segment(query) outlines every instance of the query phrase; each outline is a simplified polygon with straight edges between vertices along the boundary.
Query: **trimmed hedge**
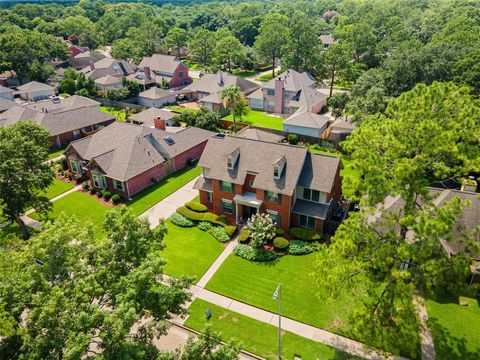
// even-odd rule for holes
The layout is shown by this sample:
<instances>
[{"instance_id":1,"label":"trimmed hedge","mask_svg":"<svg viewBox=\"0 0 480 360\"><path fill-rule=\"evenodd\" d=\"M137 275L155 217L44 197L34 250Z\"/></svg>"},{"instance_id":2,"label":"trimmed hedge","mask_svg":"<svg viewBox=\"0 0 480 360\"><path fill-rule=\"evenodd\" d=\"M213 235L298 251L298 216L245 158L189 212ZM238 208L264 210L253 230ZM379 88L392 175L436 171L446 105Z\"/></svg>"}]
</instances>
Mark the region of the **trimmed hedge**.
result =
<instances>
[{"instance_id":1,"label":"trimmed hedge","mask_svg":"<svg viewBox=\"0 0 480 360\"><path fill-rule=\"evenodd\" d=\"M300 240L313 241L320 240L322 236L322 233L318 231L310 229L300 228L296 227L290 229L290 234L295 238L302 239Z\"/></svg>"},{"instance_id":2,"label":"trimmed hedge","mask_svg":"<svg viewBox=\"0 0 480 360\"><path fill-rule=\"evenodd\" d=\"M233 251L234 254L246 260L258 262L265 262L275 260L277 256L273 251L269 251L262 249L255 249L248 245L238 244Z\"/></svg>"},{"instance_id":3,"label":"trimmed hedge","mask_svg":"<svg viewBox=\"0 0 480 360\"><path fill-rule=\"evenodd\" d=\"M111 198L112 203L115 204L116 204L120 203L121 199L121 196L118 194L113 194Z\"/></svg>"},{"instance_id":4,"label":"trimmed hedge","mask_svg":"<svg viewBox=\"0 0 480 360\"><path fill-rule=\"evenodd\" d=\"M235 225L224 225L225 230L227 234L231 237L234 235L238 227Z\"/></svg>"},{"instance_id":5,"label":"trimmed hedge","mask_svg":"<svg viewBox=\"0 0 480 360\"><path fill-rule=\"evenodd\" d=\"M225 223L219 219L220 217L213 213L209 212L200 213L191 210L185 206L182 206L176 210L178 213L194 221L207 221L214 224L222 226L226 226L226 223Z\"/></svg>"},{"instance_id":6,"label":"trimmed hedge","mask_svg":"<svg viewBox=\"0 0 480 360\"><path fill-rule=\"evenodd\" d=\"M287 250L288 254L293 255L305 255L314 252L318 250L318 246L317 243L311 243L299 240L292 240Z\"/></svg>"},{"instance_id":7,"label":"trimmed hedge","mask_svg":"<svg viewBox=\"0 0 480 360\"><path fill-rule=\"evenodd\" d=\"M191 210L197 212L204 213L202 212L207 212L208 208L204 205L198 202L192 201L185 203L185 205L186 207Z\"/></svg>"},{"instance_id":8,"label":"trimmed hedge","mask_svg":"<svg viewBox=\"0 0 480 360\"><path fill-rule=\"evenodd\" d=\"M230 241L230 237L227 233L224 227L216 226L217 227L212 227L209 231L210 234L217 240L223 243L226 242Z\"/></svg>"},{"instance_id":9,"label":"trimmed hedge","mask_svg":"<svg viewBox=\"0 0 480 360\"><path fill-rule=\"evenodd\" d=\"M275 230L275 234L280 237L285 235L285 231L281 228L278 228Z\"/></svg>"},{"instance_id":10,"label":"trimmed hedge","mask_svg":"<svg viewBox=\"0 0 480 360\"><path fill-rule=\"evenodd\" d=\"M249 239L250 235L250 231L247 229L243 229L240 234L238 238L238 242L241 243L247 243Z\"/></svg>"},{"instance_id":11,"label":"trimmed hedge","mask_svg":"<svg viewBox=\"0 0 480 360\"><path fill-rule=\"evenodd\" d=\"M284 249L288 247L289 245L289 241L283 237L277 237L273 240L273 244L275 248L280 249Z\"/></svg>"},{"instance_id":12,"label":"trimmed hedge","mask_svg":"<svg viewBox=\"0 0 480 360\"><path fill-rule=\"evenodd\" d=\"M186 217L178 213L175 213L171 215L170 220L172 223L178 226L183 227L190 227L194 226L194 222L189 219Z\"/></svg>"},{"instance_id":13,"label":"trimmed hedge","mask_svg":"<svg viewBox=\"0 0 480 360\"><path fill-rule=\"evenodd\" d=\"M203 222L198 223L197 227L201 230L203 231L207 231L211 229L212 226L210 222L205 221L201 221Z\"/></svg>"}]
</instances>

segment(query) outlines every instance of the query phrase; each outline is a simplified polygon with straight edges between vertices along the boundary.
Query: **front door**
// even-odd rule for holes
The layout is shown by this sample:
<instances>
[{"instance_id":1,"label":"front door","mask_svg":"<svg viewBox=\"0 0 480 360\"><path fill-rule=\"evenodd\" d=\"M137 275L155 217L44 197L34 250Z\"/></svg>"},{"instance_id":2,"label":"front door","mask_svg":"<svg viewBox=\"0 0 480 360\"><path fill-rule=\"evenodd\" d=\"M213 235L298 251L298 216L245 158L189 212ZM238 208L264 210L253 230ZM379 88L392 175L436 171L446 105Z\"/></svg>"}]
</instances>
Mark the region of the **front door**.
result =
<instances>
[{"instance_id":1,"label":"front door","mask_svg":"<svg viewBox=\"0 0 480 360\"><path fill-rule=\"evenodd\" d=\"M248 219L257 213L257 209L255 207L245 206L244 207L245 219Z\"/></svg>"}]
</instances>

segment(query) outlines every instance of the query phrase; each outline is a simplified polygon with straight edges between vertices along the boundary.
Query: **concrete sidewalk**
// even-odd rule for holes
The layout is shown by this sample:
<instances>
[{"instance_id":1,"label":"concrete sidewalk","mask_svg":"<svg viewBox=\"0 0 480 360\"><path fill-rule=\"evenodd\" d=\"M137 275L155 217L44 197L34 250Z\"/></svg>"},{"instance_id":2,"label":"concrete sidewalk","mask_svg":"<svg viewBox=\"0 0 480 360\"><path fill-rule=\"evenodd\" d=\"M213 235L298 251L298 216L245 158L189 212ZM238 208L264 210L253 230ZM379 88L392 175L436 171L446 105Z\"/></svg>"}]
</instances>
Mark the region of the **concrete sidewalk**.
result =
<instances>
[{"instance_id":1,"label":"concrete sidewalk","mask_svg":"<svg viewBox=\"0 0 480 360\"><path fill-rule=\"evenodd\" d=\"M197 179L197 177L162 200L139 216L143 218L147 218L150 222L151 228L155 228L159 223L160 219L166 219L170 217L175 212L177 208L183 206L186 202L190 201L195 198L198 194L198 190L192 189Z\"/></svg>"}]
</instances>

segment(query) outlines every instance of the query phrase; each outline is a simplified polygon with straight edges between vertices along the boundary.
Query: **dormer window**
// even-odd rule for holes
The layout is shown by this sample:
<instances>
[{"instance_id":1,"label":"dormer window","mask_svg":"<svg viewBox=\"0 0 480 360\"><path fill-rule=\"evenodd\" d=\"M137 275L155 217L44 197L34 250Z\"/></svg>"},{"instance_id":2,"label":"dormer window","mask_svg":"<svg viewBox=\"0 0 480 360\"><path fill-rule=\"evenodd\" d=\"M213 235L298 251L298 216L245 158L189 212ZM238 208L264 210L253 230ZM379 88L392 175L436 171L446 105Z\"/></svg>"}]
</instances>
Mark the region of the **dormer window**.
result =
<instances>
[{"instance_id":1,"label":"dormer window","mask_svg":"<svg viewBox=\"0 0 480 360\"><path fill-rule=\"evenodd\" d=\"M229 156L227 158L227 168L229 169L233 169L233 163L232 158L233 157Z\"/></svg>"},{"instance_id":2,"label":"dormer window","mask_svg":"<svg viewBox=\"0 0 480 360\"><path fill-rule=\"evenodd\" d=\"M280 176L280 167L277 165L275 165L274 168L274 178L278 179Z\"/></svg>"},{"instance_id":3,"label":"dormer window","mask_svg":"<svg viewBox=\"0 0 480 360\"><path fill-rule=\"evenodd\" d=\"M281 178L282 174L283 171L286 164L286 160L285 156L282 156L282 157L276 160L273 164L273 178L277 180Z\"/></svg>"},{"instance_id":4,"label":"dormer window","mask_svg":"<svg viewBox=\"0 0 480 360\"><path fill-rule=\"evenodd\" d=\"M227 165L227 169L232 170L234 170L235 166L239 156L240 151L238 148L236 149L226 156Z\"/></svg>"}]
</instances>

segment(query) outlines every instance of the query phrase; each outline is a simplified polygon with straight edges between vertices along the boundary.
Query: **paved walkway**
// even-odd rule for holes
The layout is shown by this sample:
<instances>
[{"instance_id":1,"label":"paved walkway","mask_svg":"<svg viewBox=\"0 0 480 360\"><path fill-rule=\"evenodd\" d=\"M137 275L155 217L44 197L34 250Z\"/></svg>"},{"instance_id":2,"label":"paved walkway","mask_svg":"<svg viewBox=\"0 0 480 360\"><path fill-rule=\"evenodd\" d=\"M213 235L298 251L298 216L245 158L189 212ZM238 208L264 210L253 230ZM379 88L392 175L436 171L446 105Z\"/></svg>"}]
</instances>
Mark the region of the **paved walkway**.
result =
<instances>
[{"instance_id":1,"label":"paved walkway","mask_svg":"<svg viewBox=\"0 0 480 360\"><path fill-rule=\"evenodd\" d=\"M414 299L414 303L415 307L420 320L420 324L422 327L420 334L421 350L421 356L422 360L435 360L435 350L434 346L433 337L428 327L428 315L427 310L425 306L425 301L423 297L419 295L415 295Z\"/></svg>"},{"instance_id":2,"label":"paved walkway","mask_svg":"<svg viewBox=\"0 0 480 360\"><path fill-rule=\"evenodd\" d=\"M49 163L57 161L61 159L65 158L65 155L61 154L63 155L60 155L51 159L50 159L45 162Z\"/></svg>"},{"instance_id":3,"label":"paved walkway","mask_svg":"<svg viewBox=\"0 0 480 360\"><path fill-rule=\"evenodd\" d=\"M186 202L190 201L195 198L198 194L198 190L192 189L197 179L197 177L156 204L139 216L147 218L150 222L152 228L158 226L160 219L166 219L171 216L175 212L177 208L183 206Z\"/></svg>"}]
</instances>

